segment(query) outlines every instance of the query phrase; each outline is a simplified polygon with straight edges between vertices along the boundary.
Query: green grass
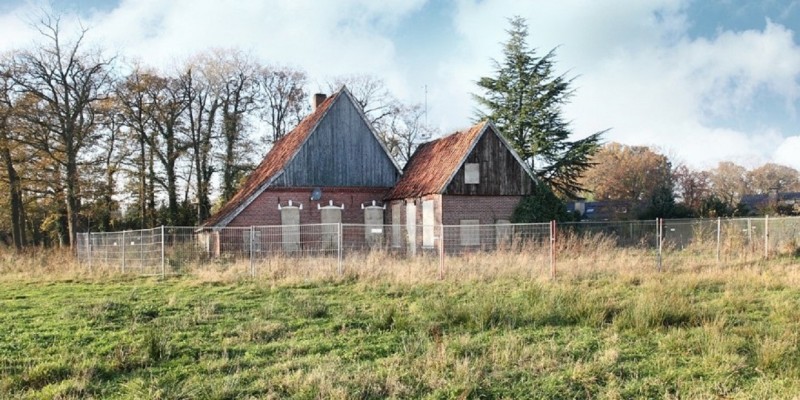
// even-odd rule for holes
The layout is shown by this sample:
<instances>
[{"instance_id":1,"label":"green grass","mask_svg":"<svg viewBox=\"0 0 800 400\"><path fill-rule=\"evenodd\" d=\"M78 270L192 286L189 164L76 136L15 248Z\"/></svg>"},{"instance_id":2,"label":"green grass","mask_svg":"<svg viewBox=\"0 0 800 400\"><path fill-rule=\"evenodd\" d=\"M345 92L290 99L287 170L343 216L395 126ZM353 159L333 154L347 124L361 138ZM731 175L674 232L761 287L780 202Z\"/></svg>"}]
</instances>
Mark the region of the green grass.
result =
<instances>
[{"instance_id":1,"label":"green grass","mask_svg":"<svg viewBox=\"0 0 800 400\"><path fill-rule=\"evenodd\" d=\"M791 266L778 271L732 270L709 273L672 272L634 275L597 274L551 281L500 278L460 282L414 283L320 279L304 283L248 282L205 282L190 277L167 279L108 277L41 282L32 277L0 280L0 398L127 398L131 399L342 398L792 398L800 393L800 290Z\"/></svg>"}]
</instances>

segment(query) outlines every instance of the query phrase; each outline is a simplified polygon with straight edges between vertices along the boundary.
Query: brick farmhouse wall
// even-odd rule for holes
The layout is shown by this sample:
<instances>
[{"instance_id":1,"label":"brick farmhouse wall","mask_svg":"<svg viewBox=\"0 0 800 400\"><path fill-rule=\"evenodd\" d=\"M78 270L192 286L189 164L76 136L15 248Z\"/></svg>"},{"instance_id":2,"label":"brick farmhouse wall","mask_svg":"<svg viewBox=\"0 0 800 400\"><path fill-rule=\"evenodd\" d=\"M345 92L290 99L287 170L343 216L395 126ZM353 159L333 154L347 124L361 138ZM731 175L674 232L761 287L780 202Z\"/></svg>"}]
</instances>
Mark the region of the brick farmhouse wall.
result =
<instances>
[{"instance_id":1,"label":"brick farmhouse wall","mask_svg":"<svg viewBox=\"0 0 800 400\"><path fill-rule=\"evenodd\" d=\"M303 225L322 224L322 214L318 206L325 207L332 201L336 207L344 206L341 222L345 224L365 224L365 210L360 207L372 205L373 200L378 206L390 188L326 188L322 187L322 196L318 201L311 201L310 196L313 188L268 188L231 221L222 231L217 233L214 239L215 254L227 253L232 254L245 253L248 246L242 231L234 228L281 226L281 212L277 206L288 207L290 199L294 207L302 203L302 210L299 210L299 224ZM330 230L330 227L316 228L302 229L300 234L301 252L320 246L325 230ZM282 238L280 229L270 228L268 236L261 236L261 249L280 249ZM361 246L366 244L365 229L358 227L345 230L343 239L347 244ZM389 224L392 219L388 205L384 215L384 224Z\"/></svg>"},{"instance_id":2,"label":"brick farmhouse wall","mask_svg":"<svg viewBox=\"0 0 800 400\"><path fill-rule=\"evenodd\" d=\"M360 205L371 205L373 200L379 205L383 204L382 200L389 188L322 188L322 198L317 201L310 201L311 188L270 188L264 192L227 225L230 227L271 226L281 226L281 215L277 205L287 206L290 199L294 205L302 204L304 208L300 212L300 224L304 225L321 223L321 211L316 206L327 206L332 199L334 205L339 206L344 205L342 212L342 224L365 224L364 211ZM403 234L402 242L406 244L406 204L413 201L416 206L416 221L417 227L415 237L416 247L422 250L423 238L422 226L423 216L423 200L434 200L434 225L459 226L462 220L479 220L481 225L494 225L500 220L509 220L522 196L489 196L445 195L434 194L412 199L404 199L388 201L384 213L384 225L392 224L392 205L399 204L399 219ZM243 243L238 232L227 232L228 239L222 239L221 251L240 251ZM352 230L344 232L344 241L349 244L362 244L366 242L363 230ZM459 243L458 228L449 228L445 239L450 246ZM309 231L302 233L301 242L313 243L318 240L319 232ZM390 244L390 227L386 232L386 244ZM481 240L493 242L492 238L483 236ZM437 229L435 236L441 235ZM277 237L269 240L281 240Z\"/></svg>"},{"instance_id":3,"label":"brick farmhouse wall","mask_svg":"<svg viewBox=\"0 0 800 400\"><path fill-rule=\"evenodd\" d=\"M301 204L303 208L300 212L300 224L321 224L321 211L318 206L327 206L332 199L334 206L344 206L342 213L342 223L357 224L364 224L364 210L361 208L362 204L369 205L374 200L379 205L383 204L382 199L390 188L322 188L322 199L311 202L310 197L313 188L270 188L266 190L227 225L231 227L268 226L281 225L281 215L277 205L287 206L290 199L294 205ZM390 220L389 206L384 217L384 223L388 224Z\"/></svg>"},{"instance_id":4,"label":"brick farmhouse wall","mask_svg":"<svg viewBox=\"0 0 800 400\"><path fill-rule=\"evenodd\" d=\"M391 211L394 205L399 205L399 222L406 229L407 202L414 202L416 206L416 222L417 226L415 240L418 248L422 248L423 236L421 227L422 223L423 201L434 200L434 219L436 225L459 226L462 220L479 220L481 225L494 225L500 220L509 220L522 196L482 196L460 195L443 195L435 194L417 198L393 200L387 205L387 211ZM447 228L445 240L451 245L459 242L459 233L458 228ZM489 245L494 243L494 237L488 237L484 235L480 240L487 240ZM391 224L391 215L387 214L386 224ZM495 230L489 229L483 231L491 233ZM440 234L437 230L434 235L438 237Z\"/></svg>"},{"instance_id":5,"label":"brick farmhouse wall","mask_svg":"<svg viewBox=\"0 0 800 400\"><path fill-rule=\"evenodd\" d=\"M471 220L478 219L482 225L489 224L496 224L498 220L510 220L512 213L523 196L465 196L443 195L443 205L444 225L459 225L461 220Z\"/></svg>"}]
</instances>

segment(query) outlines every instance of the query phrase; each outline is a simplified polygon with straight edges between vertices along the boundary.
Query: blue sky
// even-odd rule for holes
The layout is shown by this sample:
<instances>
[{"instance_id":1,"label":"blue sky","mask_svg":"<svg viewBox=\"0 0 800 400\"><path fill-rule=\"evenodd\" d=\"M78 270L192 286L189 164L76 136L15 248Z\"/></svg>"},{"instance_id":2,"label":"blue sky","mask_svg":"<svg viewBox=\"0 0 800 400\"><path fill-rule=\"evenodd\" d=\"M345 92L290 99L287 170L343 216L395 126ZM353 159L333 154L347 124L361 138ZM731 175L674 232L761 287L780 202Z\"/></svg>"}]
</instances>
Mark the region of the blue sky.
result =
<instances>
[{"instance_id":1,"label":"blue sky","mask_svg":"<svg viewBox=\"0 0 800 400\"><path fill-rule=\"evenodd\" d=\"M475 110L470 94L477 90L473 82L491 72L491 58L500 57L500 44L505 38L506 18L517 14L529 19L529 43L543 52L558 46L558 69L575 78L576 95L565 111L577 138L608 127L607 141L654 146L678 160L699 168L708 168L725 159L749 166L772 161L800 167L800 1L582 0L435 0L297 0L293 1L243 0L224 2L213 0L54 0L53 7L67 13L68 24L80 20L91 28L89 39L129 60L136 59L168 70L193 53L212 47L240 47L267 62L301 67L311 75L310 91L318 91L331 76L350 73L371 73L383 79L394 94L407 102L422 102L428 86L429 121L446 133L470 124ZM0 0L0 51L29 45L37 37L28 24L40 4L19 0Z\"/></svg>"}]
</instances>

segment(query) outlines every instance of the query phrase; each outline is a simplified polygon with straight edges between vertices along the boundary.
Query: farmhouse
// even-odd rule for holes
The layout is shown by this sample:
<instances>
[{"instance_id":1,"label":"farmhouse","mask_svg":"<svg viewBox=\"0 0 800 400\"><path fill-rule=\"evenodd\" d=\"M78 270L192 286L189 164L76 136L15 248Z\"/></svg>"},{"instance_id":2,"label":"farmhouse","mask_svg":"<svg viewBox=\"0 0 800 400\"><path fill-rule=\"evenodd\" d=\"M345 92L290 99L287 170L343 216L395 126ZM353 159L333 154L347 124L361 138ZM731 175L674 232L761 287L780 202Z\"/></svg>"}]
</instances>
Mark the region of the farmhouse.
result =
<instances>
[{"instance_id":1,"label":"farmhouse","mask_svg":"<svg viewBox=\"0 0 800 400\"><path fill-rule=\"evenodd\" d=\"M430 142L420 145L405 167L402 177L385 198L390 204L392 229L397 231L404 223L408 231L409 243L420 244L415 227L422 225L421 244L423 248L434 248L437 235L435 225L460 225L458 237L444 239L462 246L481 246L483 241L494 243L497 235L504 235L512 213L522 197L531 193L535 184L535 179L522 160L491 122L484 121L470 128ZM498 230L487 238L475 225L496 224Z\"/></svg>"},{"instance_id":2,"label":"farmhouse","mask_svg":"<svg viewBox=\"0 0 800 400\"><path fill-rule=\"evenodd\" d=\"M349 90L345 87L328 98L320 94L314 96L312 113L293 130L277 141L261 163L250 175L237 193L217 212L205 222L204 227L217 231L224 227L271 226L278 225L286 226L278 240L289 250L297 247L302 240L299 225L343 223L383 225L384 219L383 199L399 178L401 171L374 130ZM219 253L219 238L217 240L215 253Z\"/></svg>"},{"instance_id":3,"label":"farmhouse","mask_svg":"<svg viewBox=\"0 0 800 400\"><path fill-rule=\"evenodd\" d=\"M255 240L258 244L275 245L286 251L300 251L302 243L336 241L335 223L363 225L359 236L363 242L386 244L396 248L406 247L413 253L419 247L436 248L436 226L453 225L462 227L448 241L455 245L474 247L495 242L497 237L507 235L511 216L522 196L530 194L535 184L533 176L520 158L491 122L485 121L465 130L420 145L402 172L348 90L344 88L329 97L315 95L313 112L293 130L278 141L229 202L205 222L208 251L216 253L252 248L250 240ZM253 226L280 227L280 231L268 238L261 238L262 231L220 229ZM479 225L498 225L490 235L480 233ZM323 224L318 231L301 231L301 226ZM391 229L383 229L390 223Z\"/></svg>"}]
</instances>

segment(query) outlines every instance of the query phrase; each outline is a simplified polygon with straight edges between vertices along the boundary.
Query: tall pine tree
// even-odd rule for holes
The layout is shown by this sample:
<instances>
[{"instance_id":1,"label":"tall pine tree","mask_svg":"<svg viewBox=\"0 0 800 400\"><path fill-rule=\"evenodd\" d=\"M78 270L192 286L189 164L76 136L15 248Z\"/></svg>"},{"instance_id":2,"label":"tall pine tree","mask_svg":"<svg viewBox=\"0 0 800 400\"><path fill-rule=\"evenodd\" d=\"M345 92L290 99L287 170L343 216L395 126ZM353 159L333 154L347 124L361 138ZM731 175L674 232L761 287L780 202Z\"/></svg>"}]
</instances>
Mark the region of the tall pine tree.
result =
<instances>
[{"instance_id":1,"label":"tall pine tree","mask_svg":"<svg viewBox=\"0 0 800 400\"><path fill-rule=\"evenodd\" d=\"M504 45L504 59L500 61L494 60L495 76L481 78L477 83L484 93L472 95L480 106L479 116L491 118L518 153L528 164L529 168L543 181L549 184L554 191L568 197L574 197L583 190L578 181L584 171L591 165L590 158L598 150L602 132L595 133L583 139L572 141L568 140L571 134L569 123L561 116L561 106L567 103L573 92L570 86L572 80L554 73L555 48L540 58L527 44L528 28L525 18L517 16L510 19L509 39Z\"/></svg>"}]
</instances>

